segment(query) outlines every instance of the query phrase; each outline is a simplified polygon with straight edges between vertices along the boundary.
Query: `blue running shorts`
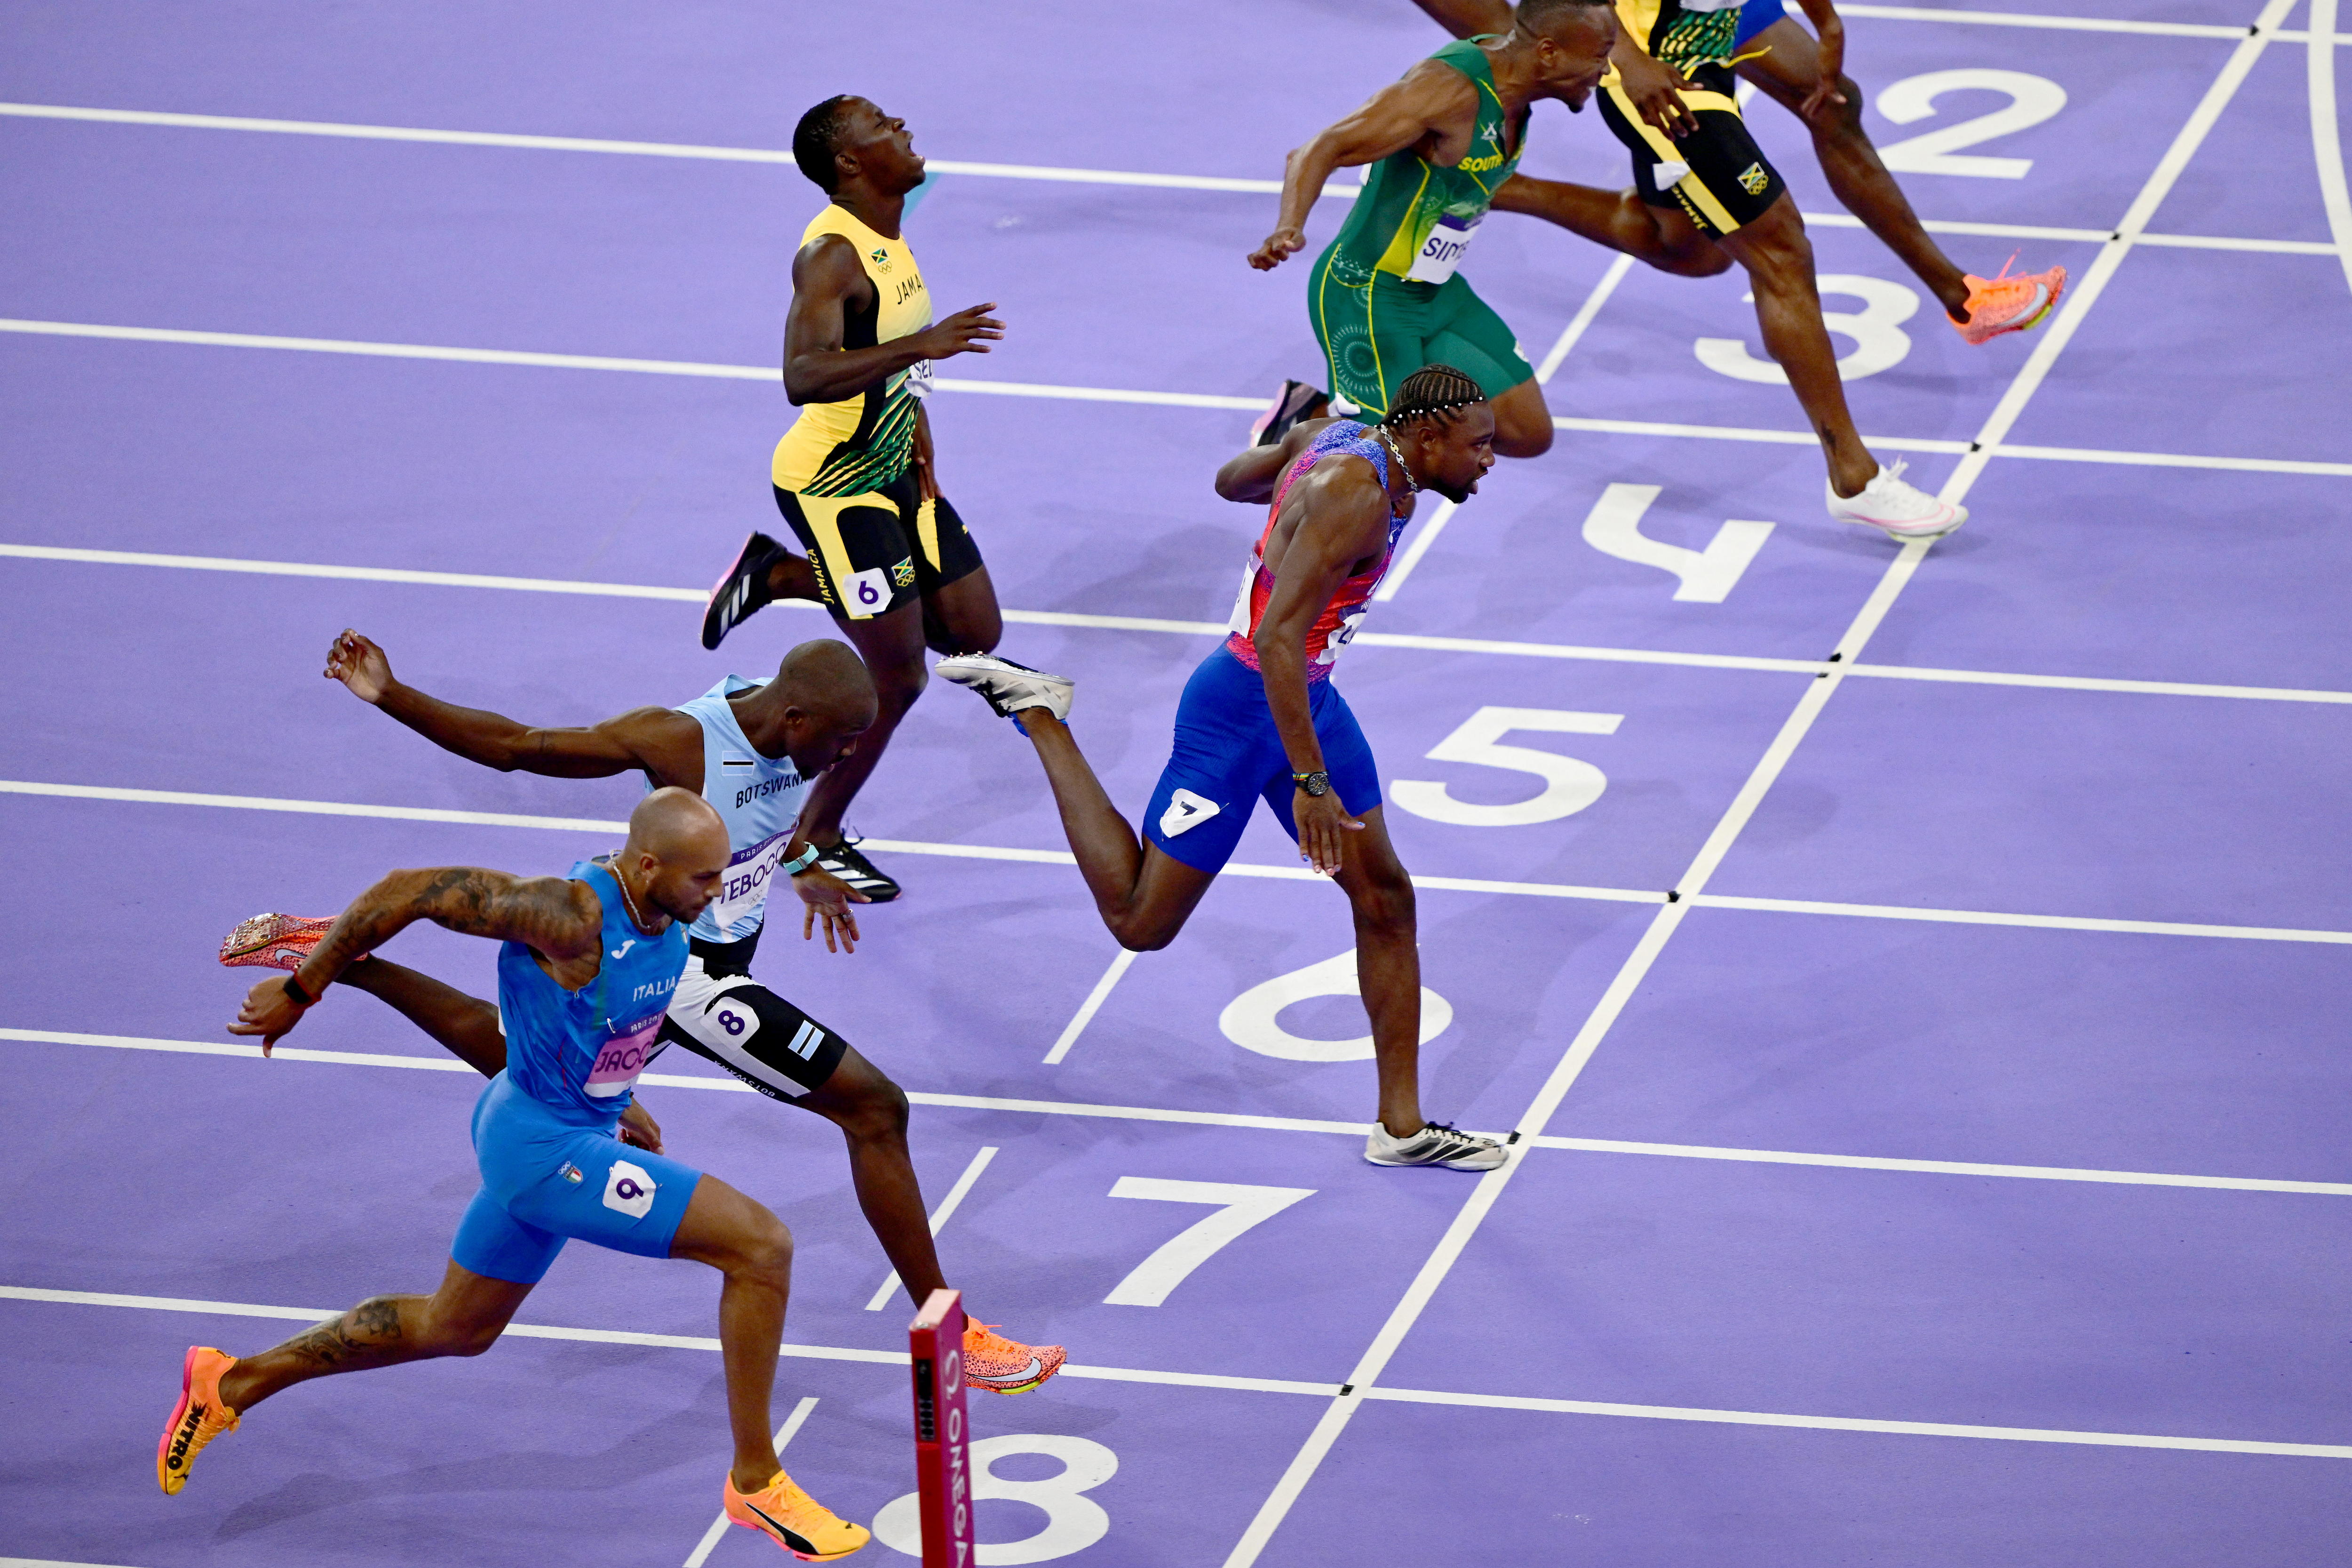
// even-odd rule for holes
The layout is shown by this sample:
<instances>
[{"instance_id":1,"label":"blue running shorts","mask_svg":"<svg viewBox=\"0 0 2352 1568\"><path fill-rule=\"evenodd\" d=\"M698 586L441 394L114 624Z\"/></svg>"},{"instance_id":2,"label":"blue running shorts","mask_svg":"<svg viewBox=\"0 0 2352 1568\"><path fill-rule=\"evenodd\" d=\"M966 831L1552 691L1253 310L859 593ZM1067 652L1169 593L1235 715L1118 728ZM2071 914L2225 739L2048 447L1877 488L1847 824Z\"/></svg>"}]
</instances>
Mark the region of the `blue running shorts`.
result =
<instances>
[{"instance_id":1,"label":"blue running shorts","mask_svg":"<svg viewBox=\"0 0 2352 1568\"><path fill-rule=\"evenodd\" d=\"M1143 830L1148 841L1188 866L1213 875L1229 860L1247 824L1254 797L1264 797L1285 831L1296 841L1290 764L1268 709L1262 678L1222 645L1198 666L1179 700L1171 754L1148 805ZM1334 791L1350 815L1359 816L1381 805L1382 793L1371 752L1347 702L1327 679L1309 686L1310 712Z\"/></svg>"},{"instance_id":2,"label":"blue running shorts","mask_svg":"<svg viewBox=\"0 0 2352 1568\"><path fill-rule=\"evenodd\" d=\"M451 1248L452 1260L475 1274L520 1284L537 1284L569 1239L576 1237L618 1251L665 1258L702 1173L676 1161L624 1144L607 1124L582 1125L518 1089L502 1070L485 1089L473 1113L473 1139L483 1184L463 1217Z\"/></svg>"},{"instance_id":3,"label":"blue running shorts","mask_svg":"<svg viewBox=\"0 0 2352 1568\"><path fill-rule=\"evenodd\" d=\"M1781 0L1746 0L1739 16L1733 47L1737 52L1764 29L1787 16Z\"/></svg>"}]
</instances>

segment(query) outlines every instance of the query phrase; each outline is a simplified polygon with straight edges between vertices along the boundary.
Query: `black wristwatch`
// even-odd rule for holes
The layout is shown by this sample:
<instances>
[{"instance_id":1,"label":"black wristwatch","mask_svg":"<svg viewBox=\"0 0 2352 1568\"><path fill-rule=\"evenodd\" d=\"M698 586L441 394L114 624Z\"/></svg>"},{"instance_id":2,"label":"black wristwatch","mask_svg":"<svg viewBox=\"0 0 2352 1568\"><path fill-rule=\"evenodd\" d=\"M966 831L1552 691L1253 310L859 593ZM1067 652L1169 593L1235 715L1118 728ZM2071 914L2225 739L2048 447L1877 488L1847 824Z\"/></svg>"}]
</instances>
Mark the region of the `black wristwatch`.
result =
<instances>
[{"instance_id":1,"label":"black wristwatch","mask_svg":"<svg viewBox=\"0 0 2352 1568\"><path fill-rule=\"evenodd\" d=\"M1319 797L1328 795L1330 787L1328 772L1318 770L1307 773L1294 773L1292 776L1297 788L1310 796Z\"/></svg>"}]
</instances>

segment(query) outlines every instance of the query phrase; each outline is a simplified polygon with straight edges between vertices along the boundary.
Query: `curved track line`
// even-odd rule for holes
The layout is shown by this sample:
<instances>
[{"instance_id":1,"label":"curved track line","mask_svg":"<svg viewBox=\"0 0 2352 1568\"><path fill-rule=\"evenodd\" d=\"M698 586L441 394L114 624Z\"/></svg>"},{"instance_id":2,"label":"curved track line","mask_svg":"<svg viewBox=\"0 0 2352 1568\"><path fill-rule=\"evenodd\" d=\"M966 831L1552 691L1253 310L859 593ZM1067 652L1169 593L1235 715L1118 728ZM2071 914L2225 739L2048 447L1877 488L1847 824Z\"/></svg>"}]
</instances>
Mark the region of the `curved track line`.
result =
<instances>
[{"instance_id":1,"label":"curved track line","mask_svg":"<svg viewBox=\"0 0 2352 1568\"><path fill-rule=\"evenodd\" d=\"M2352 286L2352 195L2347 189L2336 91L2334 60L2337 0L2311 0L2307 47L2309 95L2315 154L2324 203L2337 257L2346 272L2347 286Z\"/></svg>"}]
</instances>

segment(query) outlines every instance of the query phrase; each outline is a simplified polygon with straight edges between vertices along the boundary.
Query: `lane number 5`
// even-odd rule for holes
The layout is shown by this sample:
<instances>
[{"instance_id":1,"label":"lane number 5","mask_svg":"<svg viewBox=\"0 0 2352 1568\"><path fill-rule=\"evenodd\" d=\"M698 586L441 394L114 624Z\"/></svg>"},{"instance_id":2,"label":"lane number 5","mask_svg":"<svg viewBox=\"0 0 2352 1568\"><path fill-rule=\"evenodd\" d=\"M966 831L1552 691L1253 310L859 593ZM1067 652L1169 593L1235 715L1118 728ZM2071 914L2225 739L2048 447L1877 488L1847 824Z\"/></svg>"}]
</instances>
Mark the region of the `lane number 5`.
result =
<instances>
[{"instance_id":1,"label":"lane number 5","mask_svg":"<svg viewBox=\"0 0 2352 1568\"><path fill-rule=\"evenodd\" d=\"M1515 729L1551 733L1614 735L1623 715L1485 705L1425 755L1431 760L1479 764L1534 774L1544 781L1542 791L1528 800L1500 805L1472 804L1454 799L1442 781L1394 780L1390 794L1397 806L1427 819L1455 825L1479 826L1525 826L1559 819L1586 809L1601 796L1608 781L1600 768L1580 760L1541 750L1497 743Z\"/></svg>"}]
</instances>

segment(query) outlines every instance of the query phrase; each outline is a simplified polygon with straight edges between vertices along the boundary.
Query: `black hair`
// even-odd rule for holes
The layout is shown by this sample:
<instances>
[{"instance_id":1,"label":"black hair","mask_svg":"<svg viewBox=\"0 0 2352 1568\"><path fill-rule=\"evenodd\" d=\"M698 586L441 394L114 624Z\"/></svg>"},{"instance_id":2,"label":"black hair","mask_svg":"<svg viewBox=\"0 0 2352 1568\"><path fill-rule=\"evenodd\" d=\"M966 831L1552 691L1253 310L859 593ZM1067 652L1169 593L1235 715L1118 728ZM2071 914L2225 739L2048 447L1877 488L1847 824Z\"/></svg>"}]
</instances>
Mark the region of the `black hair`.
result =
<instances>
[{"instance_id":1,"label":"black hair","mask_svg":"<svg viewBox=\"0 0 2352 1568\"><path fill-rule=\"evenodd\" d=\"M837 173L835 162L845 121L847 105L853 100L850 95L843 94L827 99L807 110L796 124L792 144L794 161L803 174L830 195L837 187Z\"/></svg>"},{"instance_id":2,"label":"black hair","mask_svg":"<svg viewBox=\"0 0 2352 1568\"><path fill-rule=\"evenodd\" d=\"M1476 381L1451 365L1433 363L1414 372L1404 380L1381 424L1393 429L1417 420L1433 419L1450 424L1455 410L1486 400Z\"/></svg>"}]
</instances>

